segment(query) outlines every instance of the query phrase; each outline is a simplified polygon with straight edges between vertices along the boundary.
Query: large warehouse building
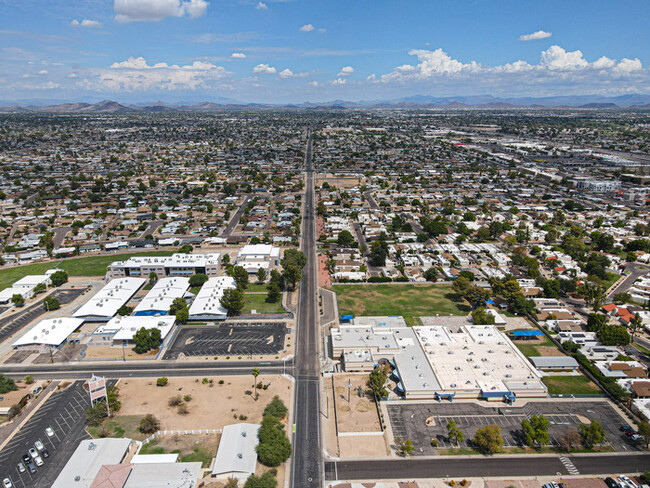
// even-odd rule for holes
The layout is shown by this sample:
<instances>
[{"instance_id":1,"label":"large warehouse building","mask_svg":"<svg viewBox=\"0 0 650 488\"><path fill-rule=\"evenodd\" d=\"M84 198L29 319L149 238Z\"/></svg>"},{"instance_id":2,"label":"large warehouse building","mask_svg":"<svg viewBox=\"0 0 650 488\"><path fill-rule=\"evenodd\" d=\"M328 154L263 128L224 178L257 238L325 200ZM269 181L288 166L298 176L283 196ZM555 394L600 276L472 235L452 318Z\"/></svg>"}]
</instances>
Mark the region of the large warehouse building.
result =
<instances>
[{"instance_id":1,"label":"large warehouse building","mask_svg":"<svg viewBox=\"0 0 650 488\"><path fill-rule=\"evenodd\" d=\"M111 279L123 277L140 277L147 278L153 272L160 278L179 276L187 277L200 273L209 276L217 276L219 269L220 253L196 254L177 253L170 256L134 256L125 261L114 262L108 266L107 279Z\"/></svg>"},{"instance_id":2,"label":"large warehouse building","mask_svg":"<svg viewBox=\"0 0 650 488\"><path fill-rule=\"evenodd\" d=\"M541 379L541 375L510 340L496 326L472 325L407 327L401 317L365 317L349 325L344 325L332 330L332 343L334 358L340 358L347 371L370 371L382 360L388 361L393 368L393 378L397 384L397 391L408 399L476 398L488 400L514 402L517 397L529 398L547 396L547 390Z\"/></svg>"}]
</instances>

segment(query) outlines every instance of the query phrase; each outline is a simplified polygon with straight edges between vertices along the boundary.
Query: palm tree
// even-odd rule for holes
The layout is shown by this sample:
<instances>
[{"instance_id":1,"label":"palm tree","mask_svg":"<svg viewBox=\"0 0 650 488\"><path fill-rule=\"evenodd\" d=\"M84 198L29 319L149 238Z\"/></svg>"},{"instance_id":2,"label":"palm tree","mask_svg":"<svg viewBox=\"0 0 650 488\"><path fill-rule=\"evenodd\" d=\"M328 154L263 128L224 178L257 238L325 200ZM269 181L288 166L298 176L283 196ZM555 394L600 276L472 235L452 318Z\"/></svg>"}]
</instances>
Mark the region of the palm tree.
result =
<instances>
[{"instance_id":1,"label":"palm tree","mask_svg":"<svg viewBox=\"0 0 650 488\"><path fill-rule=\"evenodd\" d=\"M254 368L251 374L253 375L254 379L255 400L257 400L258 396L257 391L257 382L256 380L260 373L259 369L258 368Z\"/></svg>"}]
</instances>

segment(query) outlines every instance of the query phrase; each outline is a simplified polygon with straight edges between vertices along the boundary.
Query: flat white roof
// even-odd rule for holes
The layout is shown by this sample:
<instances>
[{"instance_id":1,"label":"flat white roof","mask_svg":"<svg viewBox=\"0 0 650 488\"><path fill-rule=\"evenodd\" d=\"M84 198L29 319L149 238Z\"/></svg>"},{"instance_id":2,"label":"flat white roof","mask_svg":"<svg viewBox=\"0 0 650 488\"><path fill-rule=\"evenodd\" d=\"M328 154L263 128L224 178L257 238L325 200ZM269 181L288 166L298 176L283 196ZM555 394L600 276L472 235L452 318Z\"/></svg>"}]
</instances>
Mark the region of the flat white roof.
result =
<instances>
[{"instance_id":1,"label":"flat white roof","mask_svg":"<svg viewBox=\"0 0 650 488\"><path fill-rule=\"evenodd\" d=\"M254 473L256 468L257 458L256 450L258 443L258 432L261 425L245 423L240 423L236 424L224 426L212 474L216 476L231 474L235 477L245 478Z\"/></svg>"},{"instance_id":2,"label":"flat white roof","mask_svg":"<svg viewBox=\"0 0 650 488\"><path fill-rule=\"evenodd\" d=\"M135 308L133 314L142 314L158 312L167 313L174 299L178 298L182 298L189 287L189 278L181 277L171 277L159 279L149 292Z\"/></svg>"},{"instance_id":3,"label":"flat white roof","mask_svg":"<svg viewBox=\"0 0 650 488\"><path fill-rule=\"evenodd\" d=\"M121 278L112 280L94 296L74 313L72 317L85 318L95 317L104 318L109 318L114 316L122 305L126 304L129 300L147 280L140 278L130 278Z\"/></svg>"},{"instance_id":4,"label":"flat white roof","mask_svg":"<svg viewBox=\"0 0 650 488\"><path fill-rule=\"evenodd\" d=\"M238 257L248 258L253 256L258 257L265 257L269 258L273 255L279 256L280 248L271 245L265 244L249 244L244 246L240 249L238 253Z\"/></svg>"},{"instance_id":5,"label":"flat white roof","mask_svg":"<svg viewBox=\"0 0 650 488\"><path fill-rule=\"evenodd\" d=\"M132 340L135 333L143 327L147 329L158 328L161 332L161 338L165 339L173 327L175 320L174 316L116 316L96 329L94 333L98 334L115 333L113 340Z\"/></svg>"},{"instance_id":6,"label":"flat white roof","mask_svg":"<svg viewBox=\"0 0 650 488\"><path fill-rule=\"evenodd\" d=\"M226 309L221 306L220 301L225 289L230 288L236 288L236 282L232 277L224 276L219 277L210 278L202 287L197 294L189 310L189 315L194 316L213 315L226 317L227 313Z\"/></svg>"},{"instance_id":7,"label":"flat white roof","mask_svg":"<svg viewBox=\"0 0 650 488\"><path fill-rule=\"evenodd\" d=\"M15 282L12 286L14 288L19 288L23 287L28 288L32 288L41 283L47 283L50 279L50 275L28 275Z\"/></svg>"},{"instance_id":8,"label":"flat white roof","mask_svg":"<svg viewBox=\"0 0 650 488\"><path fill-rule=\"evenodd\" d=\"M103 465L112 465L119 464L124 458L133 440L126 438L99 438L101 439L82 440L53 484L51 488L89 488L97 474Z\"/></svg>"},{"instance_id":9,"label":"flat white roof","mask_svg":"<svg viewBox=\"0 0 650 488\"><path fill-rule=\"evenodd\" d=\"M166 454L138 454L134 456L131 460L131 464L141 464L164 463L174 463L177 461L179 454L177 453L168 453Z\"/></svg>"},{"instance_id":10,"label":"flat white roof","mask_svg":"<svg viewBox=\"0 0 650 488\"><path fill-rule=\"evenodd\" d=\"M53 346L57 346L66 340L70 334L83 324L83 319L73 318L67 318L63 318L45 319L40 321L20 338L13 343L13 347L36 344L41 344Z\"/></svg>"},{"instance_id":11,"label":"flat white roof","mask_svg":"<svg viewBox=\"0 0 650 488\"><path fill-rule=\"evenodd\" d=\"M123 488L158 488L162 487L185 488L193 488L196 486L201 473L202 466L202 462L181 462L183 463L134 464ZM77 486L73 484L69 487L75 488Z\"/></svg>"},{"instance_id":12,"label":"flat white roof","mask_svg":"<svg viewBox=\"0 0 650 488\"><path fill-rule=\"evenodd\" d=\"M124 261L115 262L110 266L121 267L161 266L168 267L204 267L208 265L219 265L220 253L191 254L177 253L170 256L134 256Z\"/></svg>"}]
</instances>

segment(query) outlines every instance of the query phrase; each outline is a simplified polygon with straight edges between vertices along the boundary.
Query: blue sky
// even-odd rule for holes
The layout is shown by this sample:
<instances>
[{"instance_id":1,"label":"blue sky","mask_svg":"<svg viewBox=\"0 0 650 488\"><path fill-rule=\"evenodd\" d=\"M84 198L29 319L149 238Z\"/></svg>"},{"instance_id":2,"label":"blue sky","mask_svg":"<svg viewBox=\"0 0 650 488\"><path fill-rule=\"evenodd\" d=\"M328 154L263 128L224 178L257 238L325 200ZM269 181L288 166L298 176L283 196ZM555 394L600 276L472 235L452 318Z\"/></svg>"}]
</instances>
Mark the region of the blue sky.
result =
<instances>
[{"instance_id":1,"label":"blue sky","mask_svg":"<svg viewBox=\"0 0 650 488\"><path fill-rule=\"evenodd\" d=\"M448 96L472 95L525 96L650 93L650 3L646 0L371 0L0 0L0 99L96 100L110 98L125 102L218 100L224 98L248 102L284 102L395 99L415 95Z\"/></svg>"}]
</instances>

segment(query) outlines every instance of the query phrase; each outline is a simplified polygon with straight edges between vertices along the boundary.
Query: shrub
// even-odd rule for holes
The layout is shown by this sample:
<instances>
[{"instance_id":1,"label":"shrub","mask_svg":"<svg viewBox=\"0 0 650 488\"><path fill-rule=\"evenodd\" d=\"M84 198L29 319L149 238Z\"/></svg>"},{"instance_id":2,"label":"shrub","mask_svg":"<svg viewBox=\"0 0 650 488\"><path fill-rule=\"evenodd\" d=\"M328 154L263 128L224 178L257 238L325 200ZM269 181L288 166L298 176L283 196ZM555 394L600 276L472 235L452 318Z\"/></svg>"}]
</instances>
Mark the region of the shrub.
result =
<instances>
[{"instance_id":1,"label":"shrub","mask_svg":"<svg viewBox=\"0 0 650 488\"><path fill-rule=\"evenodd\" d=\"M180 404L178 408L178 414L182 415L186 415L189 414L189 410L186 404L182 403L184 404Z\"/></svg>"},{"instance_id":2,"label":"shrub","mask_svg":"<svg viewBox=\"0 0 650 488\"><path fill-rule=\"evenodd\" d=\"M286 406L277 394L265 408L263 415L272 415L279 419L283 419L287 416L288 410Z\"/></svg>"},{"instance_id":3,"label":"shrub","mask_svg":"<svg viewBox=\"0 0 650 488\"><path fill-rule=\"evenodd\" d=\"M186 402L190 402L192 400L192 396L188 394L184 396L183 399Z\"/></svg>"},{"instance_id":4,"label":"shrub","mask_svg":"<svg viewBox=\"0 0 650 488\"><path fill-rule=\"evenodd\" d=\"M282 424L274 415L264 415L258 435L259 441L257 452L259 461L263 464L270 467L277 467L288 459L292 453L292 446L285 432Z\"/></svg>"},{"instance_id":5,"label":"shrub","mask_svg":"<svg viewBox=\"0 0 650 488\"><path fill-rule=\"evenodd\" d=\"M183 401L180 396L181 395L176 395L178 396L174 396L169 399L168 404L171 407L173 407L181 405L183 402Z\"/></svg>"},{"instance_id":6,"label":"shrub","mask_svg":"<svg viewBox=\"0 0 650 488\"><path fill-rule=\"evenodd\" d=\"M149 434L153 433L159 430L160 426L159 420L151 414L147 414L141 419L139 429L141 433Z\"/></svg>"},{"instance_id":7,"label":"shrub","mask_svg":"<svg viewBox=\"0 0 650 488\"><path fill-rule=\"evenodd\" d=\"M164 377L162 377L157 379L156 384L157 386L162 387L166 386L168 383L168 378Z\"/></svg>"},{"instance_id":8,"label":"shrub","mask_svg":"<svg viewBox=\"0 0 650 488\"><path fill-rule=\"evenodd\" d=\"M0 394L4 394L8 393L12 391L16 391L18 388L15 384L14 380L1 374L0 375Z\"/></svg>"},{"instance_id":9,"label":"shrub","mask_svg":"<svg viewBox=\"0 0 650 488\"><path fill-rule=\"evenodd\" d=\"M24 380L25 384L29 385L34 383L34 379L33 376L26 376Z\"/></svg>"}]
</instances>

